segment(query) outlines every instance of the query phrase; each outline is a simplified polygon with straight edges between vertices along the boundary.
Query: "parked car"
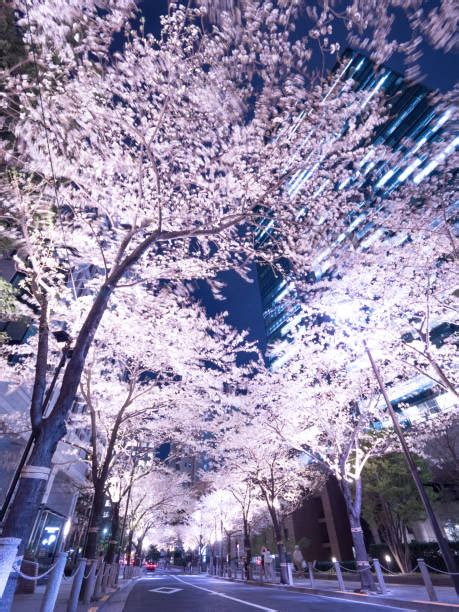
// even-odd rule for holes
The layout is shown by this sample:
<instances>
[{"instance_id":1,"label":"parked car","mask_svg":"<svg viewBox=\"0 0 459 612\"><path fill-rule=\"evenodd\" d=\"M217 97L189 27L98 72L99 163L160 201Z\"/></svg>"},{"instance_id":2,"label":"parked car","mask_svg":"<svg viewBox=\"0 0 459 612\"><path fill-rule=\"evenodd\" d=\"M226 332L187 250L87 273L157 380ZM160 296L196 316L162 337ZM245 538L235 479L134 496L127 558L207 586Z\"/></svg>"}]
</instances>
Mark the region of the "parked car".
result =
<instances>
[{"instance_id":1,"label":"parked car","mask_svg":"<svg viewBox=\"0 0 459 612\"><path fill-rule=\"evenodd\" d=\"M154 562L150 561L145 563L145 568L147 572L152 572L156 570L157 566L158 565Z\"/></svg>"}]
</instances>

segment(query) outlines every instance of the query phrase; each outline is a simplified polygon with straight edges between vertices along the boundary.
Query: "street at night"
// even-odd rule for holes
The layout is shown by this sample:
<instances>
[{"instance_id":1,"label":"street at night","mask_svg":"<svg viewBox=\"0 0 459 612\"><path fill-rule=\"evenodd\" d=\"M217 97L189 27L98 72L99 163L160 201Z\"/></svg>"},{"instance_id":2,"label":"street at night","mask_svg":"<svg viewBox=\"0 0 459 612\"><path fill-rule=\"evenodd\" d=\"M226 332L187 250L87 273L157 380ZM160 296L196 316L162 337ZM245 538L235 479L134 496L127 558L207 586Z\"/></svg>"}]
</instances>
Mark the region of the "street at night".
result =
<instances>
[{"instance_id":1,"label":"street at night","mask_svg":"<svg viewBox=\"0 0 459 612\"><path fill-rule=\"evenodd\" d=\"M149 612L154 609L160 612L243 612L253 610L261 610L267 612L377 612L384 609L388 612L402 609L386 606L375 605L326 597L289 592L282 588L249 586L234 582L230 582L202 576L171 575L162 573L140 579L131 590L122 612Z\"/></svg>"},{"instance_id":2,"label":"street at night","mask_svg":"<svg viewBox=\"0 0 459 612\"><path fill-rule=\"evenodd\" d=\"M376 612L380 610L459 611L459 383L457 366L459 226L458 221L459 114L457 78L459 3L447 0L0 0L0 612L243 612Z\"/></svg>"}]
</instances>

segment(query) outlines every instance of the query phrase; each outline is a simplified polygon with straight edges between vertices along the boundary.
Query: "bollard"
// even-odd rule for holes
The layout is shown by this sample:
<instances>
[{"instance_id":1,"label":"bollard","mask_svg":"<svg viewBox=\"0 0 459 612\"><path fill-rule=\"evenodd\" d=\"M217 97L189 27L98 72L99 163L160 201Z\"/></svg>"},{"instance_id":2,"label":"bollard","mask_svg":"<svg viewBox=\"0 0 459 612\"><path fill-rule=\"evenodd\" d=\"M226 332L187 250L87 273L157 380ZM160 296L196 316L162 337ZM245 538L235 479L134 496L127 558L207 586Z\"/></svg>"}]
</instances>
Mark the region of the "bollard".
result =
<instances>
[{"instance_id":1,"label":"bollard","mask_svg":"<svg viewBox=\"0 0 459 612\"><path fill-rule=\"evenodd\" d=\"M117 563L112 563L110 568L110 572L109 572L106 584L106 589L109 589L113 587L114 579L114 572L116 564Z\"/></svg>"},{"instance_id":2,"label":"bollard","mask_svg":"<svg viewBox=\"0 0 459 612\"><path fill-rule=\"evenodd\" d=\"M308 570L310 582L311 589L315 587L314 578L314 566L313 562L309 561L308 562Z\"/></svg>"},{"instance_id":3,"label":"bollard","mask_svg":"<svg viewBox=\"0 0 459 612\"><path fill-rule=\"evenodd\" d=\"M16 558L18 549L21 539L12 537L7 537L3 538L0 538L0 598L2 597Z\"/></svg>"},{"instance_id":4,"label":"bollard","mask_svg":"<svg viewBox=\"0 0 459 612\"><path fill-rule=\"evenodd\" d=\"M112 589L116 586L118 571L119 573L119 565L116 561L112 566L112 570L110 578L109 585Z\"/></svg>"},{"instance_id":5,"label":"bollard","mask_svg":"<svg viewBox=\"0 0 459 612\"><path fill-rule=\"evenodd\" d=\"M101 592L101 585L104 573L105 566L105 562L101 559L100 559L98 564L98 568L96 578L94 591L93 598L97 600L98 599L99 599L102 593Z\"/></svg>"},{"instance_id":6,"label":"bollard","mask_svg":"<svg viewBox=\"0 0 459 612\"><path fill-rule=\"evenodd\" d=\"M373 562L378 582L380 587L381 593L382 594L386 594L387 592L383 574L379 560L375 558L373 558Z\"/></svg>"},{"instance_id":7,"label":"bollard","mask_svg":"<svg viewBox=\"0 0 459 612\"><path fill-rule=\"evenodd\" d=\"M107 585L111 569L111 564L105 563L105 565L102 577L101 584L101 589L102 593L106 593Z\"/></svg>"},{"instance_id":8,"label":"bollard","mask_svg":"<svg viewBox=\"0 0 459 612\"><path fill-rule=\"evenodd\" d=\"M345 591L344 579L342 574L340 565L338 561L337 561L335 562L334 563L335 569L338 581L339 587L341 591Z\"/></svg>"},{"instance_id":9,"label":"bollard","mask_svg":"<svg viewBox=\"0 0 459 612\"><path fill-rule=\"evenodd\" d=\"M282 568L287 568L287 577L288 583L290 586L293 585L292 570L292 564L288 563L282 563L280 564L280 568L281 578L282 576Z\"/></svg>"},{"instance_id":10,"label":"bollard","mask_svg":"<svg viewBox=\"0 0 459 612\"><path fill-rule=\"evenodd\" d=\"M49 576L41 606L40 612L53 612L56 602L62 578L67 560L67 552L60 552L57 556L56 566Z\"/></svg>"},{"instance_id":11,"label":"bollard","mask_svg":"<svg viewBox=\"0 0 459 612\"><path fill-rule=\"evenodd\" d=\"M424 583L430 601L436 602L438 601L436 593L432 583L431 577L425 564L424 559L417 559L417 561Z\"/></svg>"},{"instance_id":12,"label":"bollard","mask_svg":"<svg viewBox=\"0 0 459 612\"><path fill-rule=\"evenodd\" d=\"M69 599L67 606L67 612L76 612L78 605L78 601L81 588L84 576L87 560L86 558L80 558L78 562L78 566L72 583L71 591Z\"/></svg>"},{"instance_id":13,"label":"bollard","mask_svg":"<svg viewBox=\"0 0 459 612\"><path fill-rule=\"evenodd\" d=\"M115 573L115 577L113 586L116 587L117 587L122 569L122 564L121 566L120 562L119 560L116 564L116 567L117 569Z\"/></svg>"},{"instance_id":14,"label":"bollard","mask_svg":"<svg viewBox=\"0 0 459 612\"><path fill-rule=\"evenodd\" d=\"M92 559L88 577L84 590L83 597L83 603L88 606L91 601L93 594L95 586L97 569L98 562L96 559Z\"/></svg>"}]
</instances>

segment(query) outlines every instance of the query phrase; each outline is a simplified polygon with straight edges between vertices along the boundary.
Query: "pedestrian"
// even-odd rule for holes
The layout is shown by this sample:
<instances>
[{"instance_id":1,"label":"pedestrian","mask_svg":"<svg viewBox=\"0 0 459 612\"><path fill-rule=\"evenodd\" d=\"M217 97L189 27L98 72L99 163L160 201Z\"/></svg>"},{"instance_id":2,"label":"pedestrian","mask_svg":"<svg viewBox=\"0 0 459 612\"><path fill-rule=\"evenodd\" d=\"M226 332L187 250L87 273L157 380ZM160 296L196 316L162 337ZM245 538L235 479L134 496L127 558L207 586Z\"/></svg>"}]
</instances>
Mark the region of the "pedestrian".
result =
<instances>
[{"instance_id":1,"label":"pedestrian","mask_svg":"<svg viewBox=\"0 0 459 612\"><path fill-rule=\"evenodd\" d=\"M273 580L274 576L273 575L272 565L273 559L269 549L265 548L263 555L264 561L264 572L267 580Z\"/></svg>"},{"instance_id":2,"label":"pedestrian","mask_svg":"<svg viewBox=\"0 0 459 612\"><path fill-rule=\"evenodd\" d=\"M261 556L261 575L264 577L266 577L265 570L265 553L267 549L263 546L261 549L260 558Z\"/></svg>"},{"instance_id":3,"label":"pedestrian","mask_svg":"<svg viewBox=\"0 0 459 612\"><path fill-rule=\"evenodd\" d=\"M295 545L295 546L293 554L293 560L294 566L296 571L300 572L301 571L305 571L306 565L302 552L299 546L300 545Z\"/></svg>"}]
</instances>

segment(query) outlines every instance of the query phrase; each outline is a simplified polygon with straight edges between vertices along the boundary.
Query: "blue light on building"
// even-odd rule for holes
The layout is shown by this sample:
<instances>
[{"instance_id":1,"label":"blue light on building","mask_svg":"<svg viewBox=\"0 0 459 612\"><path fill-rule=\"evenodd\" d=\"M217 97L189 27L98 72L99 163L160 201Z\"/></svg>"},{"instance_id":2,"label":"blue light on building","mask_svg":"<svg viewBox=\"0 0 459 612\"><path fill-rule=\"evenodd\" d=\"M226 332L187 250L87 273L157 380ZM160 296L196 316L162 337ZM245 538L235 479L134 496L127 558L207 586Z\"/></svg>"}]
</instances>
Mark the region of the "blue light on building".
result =
<instances>
[{"instance_id":1,"label":"blue light on building","mask_svg":"<svg viewBox=\"0 0 459 612\"><path fill-rule=\"evenodd\" d=\"M372 141L375 146L384 145L392 150L393 154L383 160L376 159L375 149L371 145L355 169L335 187L339 191L356 184L366 192L366 206L376 197L383 199L407 180L417 185L443 163L459 144L459 138L452 136L439 153L433 158L429 156L427 145L438 137L445 129L453 114L453 108L438 108L432 105L430 90L419 84L406 83L401 75L385 67L377 68L366 56L352 50L347 50L334 71L331 87L326 97L333 91L338 92L351 78L355 91L369 91L362 104L363 109L377 93L381 92L388 111L388 119L376 129ZM271 266L260 263L257 267L264 319L268 344L285 337L293 327L292 322L301 317L301 303L295 297L294 287L280 273L276 273ZM365 210L356 210L347 227L336 239L338 244L351 237L354 244L364 248L381 237L381 231L366 220ZM312 166L307 165L311 155L304 160L304 168L299 170L285 186L292 201L298 198L298 218L302 215L304 208L300 193L302 187L320 167L323 158L316 159ZM257 249L269 248L269 237L276 222L271 218L266 218L261 223L256 236ZM310 274L312 283L328 271L327 259L331 250L325 249L316 259ZM289 129L295 132L301 119L301 114ZM316 191L315 196L326 186L325 181ZM338 139L339 135L331 134L330 139Z\"/></svg>"}]
</instances>

